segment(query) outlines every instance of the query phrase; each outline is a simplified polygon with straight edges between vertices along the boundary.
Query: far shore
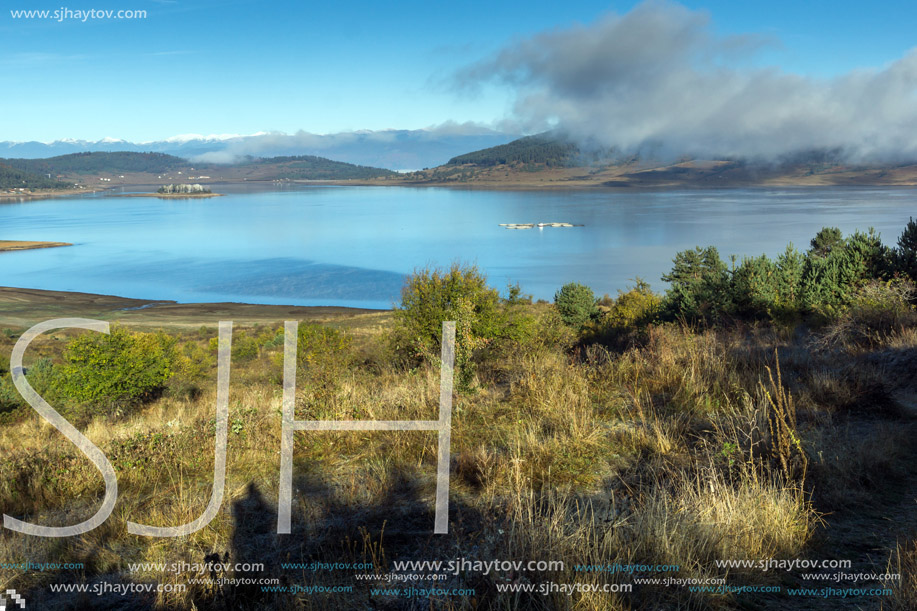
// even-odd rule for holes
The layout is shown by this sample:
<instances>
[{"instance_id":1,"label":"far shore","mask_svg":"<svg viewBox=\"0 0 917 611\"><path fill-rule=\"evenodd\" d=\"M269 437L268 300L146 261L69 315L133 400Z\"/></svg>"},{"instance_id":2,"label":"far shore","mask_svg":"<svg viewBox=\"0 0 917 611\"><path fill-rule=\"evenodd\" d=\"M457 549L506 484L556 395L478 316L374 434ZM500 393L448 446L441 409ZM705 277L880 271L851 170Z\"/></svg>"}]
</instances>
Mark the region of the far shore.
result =
<instances>
[{"instance_id":1,"label":"far shore","mask_svg":"<svg viewBox=\"0 0 917 611\"><path fill-rule=\"evenodd\" d=\"M714 176L658 177L649 172L627 175L610 171L592 176L578 175L570 169L552 169L506 177L479 176L467 181L426 179L409 177L315 181L296 180L291 182L303 184L318 183L339 186L348 186L430 188L448 188L458 190L504 191L609 191L613 192L767 188L816 188L835 187L912 188L917 186L917 166L880 176L868 173L848 172L829 174L775 176L752 180L727 177L720 181Z\"/></svg>"},{"instance_id":2,"label":"far shore","mask_svg":"<svg viewBox=\"0 0 917 611\"><path fill-rule=\"evenodd\" d=\"M611 168L594 174L583 168L552 168L537 172L514 171L504 174L490 167L467 181L431 179L428 172L385 178L367 179L317 180L297 179L280 181L284 184L323 186L371 187L435 188L460 190L553 192L568 191L596 191L619 192L760 188L814 188L837 187L910 188L917 186L917 165L892 169L886 172L852 170L810 175L795 174L754 177L722 175L712 175L670 172L668 166L628 174L628 168ZM79 196L101 192L104 197L152 197L164 199L199 199L225 196L225 193L158 193L154 191L125 193L114 189L155 188L155 177L144 176L116 185L79 189L0 193L0 202L10 199L29 200ZM266 179L221 179L216 183L224 185L275 185L279 181Z\"/></svg>"},{"instance_id":3,"label":"far shore","mask_svg":"<svg viewBox=\"0 0 917 611\"><path fill-rule=\"evenodd\" d=\"M0 240L0 252L24 250L46 248L66 246L72 246L72 243L58 242L30 241Z\"/></svg>"},{"instance_id":4,"label":"far shore","mask_svg":"<svg viewBox=\"0 0 917 611\"><path fill-rule=\"evenodd\" d=\"M70 197L74 196L94 193L105 190L107 187L98 187L94 188L56 189L20 191L12 192L0 191L0 200L7 199L43 199L61 197Z\"/></svg>"}]
</instances>

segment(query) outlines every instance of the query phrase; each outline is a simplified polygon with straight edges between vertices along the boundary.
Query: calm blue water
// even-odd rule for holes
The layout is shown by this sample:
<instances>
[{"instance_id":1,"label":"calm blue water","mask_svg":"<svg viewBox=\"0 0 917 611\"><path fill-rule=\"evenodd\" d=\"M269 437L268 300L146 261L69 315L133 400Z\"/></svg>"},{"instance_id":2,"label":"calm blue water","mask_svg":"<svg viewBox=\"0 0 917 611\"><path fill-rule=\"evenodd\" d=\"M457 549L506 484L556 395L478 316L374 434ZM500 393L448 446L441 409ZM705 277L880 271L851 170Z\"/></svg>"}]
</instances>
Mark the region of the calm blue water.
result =
<instances>
[{"instance_id":1,"label":"calm blue water","mask_svg":"<svg viewBox=\"0 0 917 611\"><path fill-rule=\"evenodd\" d=\"M666 288L660 280L676 252L699 245L715 244L723 255L777 255L790 241L803 250L821 226L839 226L845 233L874 226L889 245L894 243L910 216L917 214L917 189L889 188L750 189L664 192L641 191L501 192L424 188L312 186L259 191L236 188L226 197L194 200L167 200L102 196L0 204L0 238L73 242L73 247L0 254L0 285L96 293L181 302L235 301L277 304L388 307L397 302L404 275L426 265L446 266L455 260L477 263L497 289L518 281L525 292L547 300L567 281L589 284L598 295L623 289L638 275L660 290ZM500 223L567 221L584 227L507 230Z\"/></svg>"}]
</instances>

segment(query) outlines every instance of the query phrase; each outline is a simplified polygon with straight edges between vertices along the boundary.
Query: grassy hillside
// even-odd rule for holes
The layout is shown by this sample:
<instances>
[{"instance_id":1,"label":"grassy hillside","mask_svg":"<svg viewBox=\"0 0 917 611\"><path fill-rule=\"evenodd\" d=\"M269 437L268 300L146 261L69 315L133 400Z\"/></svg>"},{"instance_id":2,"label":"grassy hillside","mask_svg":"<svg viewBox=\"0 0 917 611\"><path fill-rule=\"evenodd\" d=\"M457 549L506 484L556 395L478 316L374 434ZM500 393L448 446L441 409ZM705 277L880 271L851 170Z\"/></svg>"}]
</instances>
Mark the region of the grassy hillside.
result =
<instances>
[{"instance_id":1,"label":"grassy hillside","mask_svg":"<svg viewBox=\"0 0 917 611\"><path fill-rule=\"evenodd\" d=\"M27 172L58 175L141 172L150 173L161 173L188 165L187 161L178 157L160 153L106 152L85 152L66 155L44 159L5 159L0 162Z\"/></svg>"},{"instance_id":2,"label":"grassy hillside","mask_svg":"<svg viewBox=\"0 0 917 611\"><path fill-rule=\"evenodd\" d=\"M26 188L29 189L65 189L72 185L58 181L50 179L44 176L14 168L0 163L0 189Z\"/></svg>"}]
</instances>

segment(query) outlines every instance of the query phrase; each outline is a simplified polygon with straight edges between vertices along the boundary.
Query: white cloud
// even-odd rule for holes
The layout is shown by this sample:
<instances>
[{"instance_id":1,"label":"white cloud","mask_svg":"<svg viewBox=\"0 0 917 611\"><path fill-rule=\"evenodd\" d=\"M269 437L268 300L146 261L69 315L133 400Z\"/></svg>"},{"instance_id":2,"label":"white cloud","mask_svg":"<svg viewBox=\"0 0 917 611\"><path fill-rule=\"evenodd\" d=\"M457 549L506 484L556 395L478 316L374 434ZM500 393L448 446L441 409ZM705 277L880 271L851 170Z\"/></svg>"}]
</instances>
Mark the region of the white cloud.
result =
<instances>
[{"instance_id":1,"label":"white cloud","mask_svg":"<svg viewBox=\"0 0 917 611\"><path fill-rule=\"evenodd\" d=\"M470 89L492 80L512 86L517 92L513 113L502 126L530 132L559 127L580 139L590 138L626 150L652 149L662 154L737 155L770 157L810 149L841 149L854 159L888 159L917 154L917 98L917 49L885 67L856 71L831 79L808 78L776 68L752 67L747 60L772 41L753 35L722 37L713 32L708 14L666 1L648 1L624 15L609 14L594 23L545 32L509 45L493 56L463 69L456 76L457 85Z\"/></svg>"}]
</instances>

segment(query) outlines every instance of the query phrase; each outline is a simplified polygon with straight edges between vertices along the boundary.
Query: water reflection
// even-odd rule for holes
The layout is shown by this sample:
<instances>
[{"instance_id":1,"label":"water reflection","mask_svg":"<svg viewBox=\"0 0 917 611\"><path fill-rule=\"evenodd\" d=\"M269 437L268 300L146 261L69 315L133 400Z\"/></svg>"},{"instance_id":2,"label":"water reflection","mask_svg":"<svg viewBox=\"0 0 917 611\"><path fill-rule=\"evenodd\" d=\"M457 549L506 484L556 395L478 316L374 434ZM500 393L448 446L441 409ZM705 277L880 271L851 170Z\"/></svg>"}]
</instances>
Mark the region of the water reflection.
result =
<instances>
[{"instance_id":1,"label":"water reflection","mask_svg":"<svg viewBox=\"0 0 917 611\"><path fill-rule=\"evenodd\" d=\"M213 185L214 190L228 195L211 199L171 200L118 197L105 193L73 199L33 200L21 198L0 207L0 238L72 242L75 247L0 254L0 285L100 293L151 299L388 307L396 300L404 275L426 265L446 265L456 260L478 263L497 289L516 282L537 298L550 299L561 285L573 280L590 285L598 293L614 293L638 275L663 290L660 279L677 251L699 245L715 244L723 255L778 255L790 241L803 250L821 226L838 226L845 232L875 226L889 245L894 243L914 209L917 189L859 188L742 189L668 192L607 190L534 192L455 190L439 188ZM584 227L509 230L499 223L569 222Z\"/></svg>"}]
</instances>

